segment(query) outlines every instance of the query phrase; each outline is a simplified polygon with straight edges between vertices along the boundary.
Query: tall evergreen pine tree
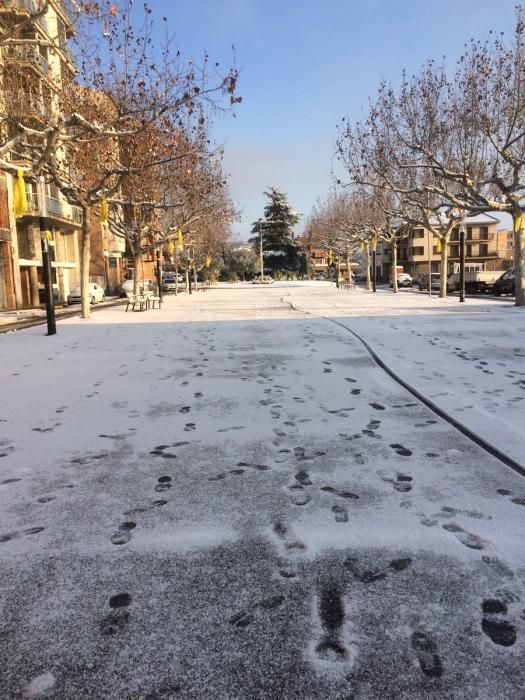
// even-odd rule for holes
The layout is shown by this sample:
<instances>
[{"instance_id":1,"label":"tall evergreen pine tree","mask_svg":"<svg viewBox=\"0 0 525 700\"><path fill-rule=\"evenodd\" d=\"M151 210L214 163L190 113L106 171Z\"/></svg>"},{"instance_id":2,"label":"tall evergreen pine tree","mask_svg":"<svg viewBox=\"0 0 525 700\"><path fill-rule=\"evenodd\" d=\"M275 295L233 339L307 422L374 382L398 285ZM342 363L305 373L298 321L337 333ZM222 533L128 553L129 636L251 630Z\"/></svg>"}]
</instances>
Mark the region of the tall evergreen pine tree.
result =
<instances>
[{"instance_id":1,"label":"tall evergreen pine tree","mask_svg":"<svg viewBox=\"0 0 525 700\"><path fill-rule=\"evenodd\" d=\"M253 246L255 251L259 253L260 235L262 231L264 262L264 266L274 271L280 270L297 271L300 262L299 247L294 241L293 234L293 228L300 219L300 214L294 211L288 203L286 194L273 187L263 193L268 197L269 201L264 210L264 219L260 219L252 224L251 232L254 236L248 240Z\"/></svg>"}]
</instances>

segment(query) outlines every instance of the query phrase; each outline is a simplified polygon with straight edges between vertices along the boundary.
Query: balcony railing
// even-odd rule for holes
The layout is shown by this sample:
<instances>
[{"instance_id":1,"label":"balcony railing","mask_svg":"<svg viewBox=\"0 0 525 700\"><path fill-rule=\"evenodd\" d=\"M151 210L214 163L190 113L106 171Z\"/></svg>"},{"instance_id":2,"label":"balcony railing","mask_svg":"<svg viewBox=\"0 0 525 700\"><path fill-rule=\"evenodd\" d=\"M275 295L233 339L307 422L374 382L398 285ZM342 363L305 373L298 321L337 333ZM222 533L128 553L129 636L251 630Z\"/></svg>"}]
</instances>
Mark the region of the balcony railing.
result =
<instances>
[{"instance_id":1,"label":"balcony railing","mask_svg":"<svg viewBox=\"0 0 525 700\"><path fill-rule=\"evenodd\" d=\"M19 10L26 10L32 13L38 11L39 7L35 0L3 0L0 4L0 10L3 7L10 9L11 8Z\"/></svg>"},{"instance_id":2,"label":"balcony railing","mask_svg":"<svg viewBox=\"0 0 525 700\"><path fill-rule=\"evenodd\" d=\"M48 212L51 218L58 218L64 220L72 221L74 223L81 225L83 220L81 207L68 205L53 197L47 195L46 199ZM28 213L35 214L39 213L37 193L28 193Z\"/></svg>"},{"instance_id":3,"label":"balcony railing","mask_svg":"<svg viewBox=\"0 0 525 700\"><path fill-rule=\"evenodd\" d=\"M48 62L44 56L40 53L36 47L28 45L13 45L4 48L6 58L25 61L29 62L36 66L45 74L49 73L50 67Z\"/></svg>"},{"instance_id":4,"label":"balcony railing","mask_svg":"<svg viewBox=\"0 0 525 700\"><path fill-rule=\"evenodd\" d=\"M476 242L488 242L494 240L494 232L482 233L468 233L468 231L465 235L465 243ZM451 237L451 243L459 243L459 233L454 232Z\"/></svg>"}]
</instances>

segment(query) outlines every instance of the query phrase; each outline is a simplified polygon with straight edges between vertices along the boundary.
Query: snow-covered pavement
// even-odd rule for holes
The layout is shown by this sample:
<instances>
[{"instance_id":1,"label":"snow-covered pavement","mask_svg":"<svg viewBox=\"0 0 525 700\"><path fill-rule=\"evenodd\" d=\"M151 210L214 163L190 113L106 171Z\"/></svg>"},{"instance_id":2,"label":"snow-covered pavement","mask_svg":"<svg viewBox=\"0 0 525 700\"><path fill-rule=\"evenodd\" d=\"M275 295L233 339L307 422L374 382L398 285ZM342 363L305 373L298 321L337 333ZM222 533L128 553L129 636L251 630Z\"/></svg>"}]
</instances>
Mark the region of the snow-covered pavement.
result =
<instances>
[{"instance_id":1,"label":"snow-covered pavement","mask_svg":"<svg viewBox=\"0 0 525 700\"><path fill-rule=\"evenodd\" d=\"M521 397L523 337L516 310L497 307L514 322L496 355L503 326L495 312L424 299L413 294L399 295L395 307L388 293L338 292L323 284L225 288L167 300L163 309L134 314L117 307L100 311L87 323L74 318L60 323L57 336L46 338L42 327L2 336L2 404L0 410L0 697L93 698L517 698L524 685L525 480L442 421L377 367L359 340L342 327L307 312L343 320L404 369L421 388L455 394L460 380L474 385L466 415L488 412L487 396L508 414L508 448L519 452ZM419 372L420 350L433 362ZM452 362L441 368L436 365L446 353ZM487 332L486 343L476 336L479 328ZM451 399L451 411L463 407Z\"/></svg>"}]
</instances>

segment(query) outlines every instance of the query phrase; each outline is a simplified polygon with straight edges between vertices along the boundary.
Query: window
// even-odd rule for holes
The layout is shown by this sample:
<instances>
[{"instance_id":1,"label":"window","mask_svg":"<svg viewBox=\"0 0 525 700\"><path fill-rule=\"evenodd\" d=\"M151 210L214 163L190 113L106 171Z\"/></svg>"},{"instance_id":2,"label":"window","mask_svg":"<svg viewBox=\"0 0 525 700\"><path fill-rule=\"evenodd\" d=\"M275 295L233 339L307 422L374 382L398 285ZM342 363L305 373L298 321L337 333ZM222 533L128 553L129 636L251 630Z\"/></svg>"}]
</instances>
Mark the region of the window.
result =
<instances>
[{"instance_id":1,"label":"window","mask_svg":"<svg viewBox=\"0 0 525 700\"><path fill-rule=\"evenodd\" d=\"M456 229L453 229L450 240L453 241L459 241L459 232L458 228L454 228Z\"/></svg>"},{"instance_id":2,"label":"window","mask_svg":"<svg viewBox=\"0 0 525 700\"><path fill-rule=\"evenodd\" d=\"M460 246L458 245L451 245L450 250L450 256L453 257L459 257L460 253Z\"/></svg>"},{"instance_id":3,"label":"window","mask_svg":"<svg viewBox=\"0 0 525 700\"><path fill-rule=\"evenodd\" d=\"M480 244L479 247L479 256L488 256L488 244Z\"/></svg>"},{"instance_id":4,"label":"window","mask_svg":"<svg viewBox=\"0 0 525 700\"><path fill-rule=\"evenodd\" d=\"M466 256L468 257L472 257L472 245L466 245Z\"/></svg>"},{"instance_id":5,"label":"window","mask_svg":"<svg viewBox=\"0 0 525 700\"><path fill-rule=\"evenodd\" d=\"M480 231L479 236L480 240L488 240L489 238L488 227L486 226L482 226L481 228L480 226Z\"/></svg>"},{"instance_id":6,"label":"window","mask_svg":"<svg viewBox=\"0 0 525 700\"><path fill-rule=\"evenodd\" d=\"M466 239L468 240L472 240L472 227L470 226L468 226L466 232Z\"/></svg>"},{"instance_id":7,"label":"window","mask_svg":"<svg viewBox=\"0 0 525 700\"><path fill-rule=\"evenodd\" d=\"M411 255L414 256L420 256L424 255L424 246L416 246L411 249Z\"/></svg>"},{"instance_id":8,"label":"window","mask_svg":"<svg viewBox=\"0 0 525 700\"><path fill-rule=\"evenodd\" d=\"M32 234L32 231L30 232L27 227L17 222L17 233L18 253L18 257L22 259L34 259L34 245L30 244L35 243L29 239Z\"/></svg>"},{"instance_id":9,"label":"window","mask_svg":"<svg viewBox=\"0 0 525 700\"><path fill-rule=\"evenodd\" d=\"M412 233L412 238L415 239L419 239L424 237L424 230L422 229L414 229Z\"/></svg>"}]
</instances>

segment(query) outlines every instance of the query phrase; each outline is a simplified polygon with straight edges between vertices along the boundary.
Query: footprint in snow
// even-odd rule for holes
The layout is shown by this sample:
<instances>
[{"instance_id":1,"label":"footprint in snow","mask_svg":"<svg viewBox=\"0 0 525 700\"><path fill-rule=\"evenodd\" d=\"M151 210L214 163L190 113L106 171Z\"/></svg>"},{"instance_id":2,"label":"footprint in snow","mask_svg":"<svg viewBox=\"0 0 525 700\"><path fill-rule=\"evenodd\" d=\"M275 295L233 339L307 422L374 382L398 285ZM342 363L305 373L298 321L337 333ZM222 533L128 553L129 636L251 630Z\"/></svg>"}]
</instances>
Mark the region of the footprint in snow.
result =
<instances>
[{"instance_id":1,"label":"footprint in snow","mask_svg":"<svg viewBox=\"0 0 525 700\"><path fill-rule=\"evenodd\" d=\"M498 599L487 599L482 602L482 630L491 640L495 644L507 647L515 644L517 637L516 628L509 622L501 617L507 614L508 610L506 603Z\"/></svg>"}]
</instances>

